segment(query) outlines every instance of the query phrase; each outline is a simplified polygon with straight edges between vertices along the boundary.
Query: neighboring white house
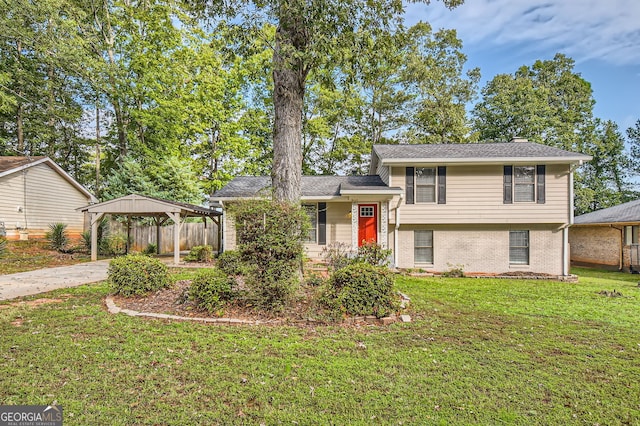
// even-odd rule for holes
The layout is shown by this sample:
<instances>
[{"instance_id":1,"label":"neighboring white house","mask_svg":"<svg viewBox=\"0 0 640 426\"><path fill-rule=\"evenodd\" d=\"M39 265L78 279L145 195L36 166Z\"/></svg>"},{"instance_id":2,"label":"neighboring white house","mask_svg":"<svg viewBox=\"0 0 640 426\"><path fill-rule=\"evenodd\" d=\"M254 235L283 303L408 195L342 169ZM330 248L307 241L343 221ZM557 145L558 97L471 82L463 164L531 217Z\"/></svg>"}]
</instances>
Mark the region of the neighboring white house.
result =
<instances>
[{"instance_id":1,"label":"neighboring white house","mask_svg":"<svg viewBox=\"0 0 640 426\"><path fill-rule=\"evenodd\" d=\"M75 238L80 236L85 226L84 214L75 209L97 201L93 195L48 157L28 157L0 156L0 222L3 222L8 239L43 237L52 223L65 223L70 237Z\"/></svg>"},{"instance_id":2,"label":"neighboring white house","mask_svg":"<svg viewBox=\"0 0 640 426\"><path fill-rule=\"evenodd\" d=\"M440 272L459 267L470 273L507 273L520 272L545 273L562 276L569 274L568 228L573 221L573 166L589 160L589 156L519 139L506 143L403 145L374 145L369 176L302 176L302 203L309 211L313 229L306 247L308 256L314 258L319 257L323 247L334 242L341 242L356 247L370 239L393 251L394 265L400 268L421 268L429 271ZM211 201L225 205L236 200L255 197L269 189L271 179L264 177L238 177L211 196ZM225 210L223 225L224 250L233 249L236 243L233 219Z\"/></svg>"}]
</instances>

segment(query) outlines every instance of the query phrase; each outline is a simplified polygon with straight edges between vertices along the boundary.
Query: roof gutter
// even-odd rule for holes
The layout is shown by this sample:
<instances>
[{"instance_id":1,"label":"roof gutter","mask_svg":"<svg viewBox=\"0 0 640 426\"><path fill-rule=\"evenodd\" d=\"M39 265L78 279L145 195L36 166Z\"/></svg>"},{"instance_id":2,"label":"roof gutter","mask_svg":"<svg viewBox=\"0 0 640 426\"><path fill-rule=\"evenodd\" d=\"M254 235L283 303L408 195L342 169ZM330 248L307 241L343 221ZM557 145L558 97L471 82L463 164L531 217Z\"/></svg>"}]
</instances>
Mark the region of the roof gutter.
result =
<instances>
[{"instance_id":1,"label":"roof gutter","mask_svg":"<svg viewBox=\"0 0 640 426\"><path fill-rule=\"evenodd\" d=\"M528 164L533 163L556 164L571 164L582 165L584 161L588 161L592 158L586 155L581 157L511 157L483 158L481 157L467 158L389 158L380 160L383 166L401 166L409 164L415 165L426 164L452 165L457 164L466 164L470 165L479 164Z\"/></svg>"}]
</instances>

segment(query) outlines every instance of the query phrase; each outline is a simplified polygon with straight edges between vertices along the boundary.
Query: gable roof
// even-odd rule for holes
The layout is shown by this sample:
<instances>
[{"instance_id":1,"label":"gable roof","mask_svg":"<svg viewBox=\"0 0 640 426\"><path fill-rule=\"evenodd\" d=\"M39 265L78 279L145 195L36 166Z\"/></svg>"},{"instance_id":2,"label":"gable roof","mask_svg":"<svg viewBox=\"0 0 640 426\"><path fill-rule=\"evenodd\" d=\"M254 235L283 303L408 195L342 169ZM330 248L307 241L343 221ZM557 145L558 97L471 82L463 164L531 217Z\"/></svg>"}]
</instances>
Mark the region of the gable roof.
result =
<instances>
[{"instance_id":1,"label":"gable roof","mask_svg":"<svg viewBox=\"0 0 640 426\"><path fill-rule=\"evenodd\" d=\"M372 168L374 172L378 161L383 165L398 165L410 163L436 163L440 164L455 163L504 163L527 162L562 163L578 163L590 160L590 156L532 142L505 142L503 143L479 143L459 144L377 145L373 145Z\"/></svg>"},{"instance_id":2,"label":"gable roof","mask_svg":"<svg viewBox=\"0 0 640 426\"><path fill-rule=\"evenodd\" d=\"M301 185L301 197L306 198L329 198L342 196L341 192L355 193L354 192L396 193L399 189L388 187L378 175L368 175L366 176L302 176ZM263 196L268 196L271 185L271 178L266 176L250 177L236 177L220 190L214 192L211 198L217 200L226 199L247 198Z\"/></svg>"},{"instance_id":3,"label":"gable roof","mask_svg":"<svg viewBox=\"0 0 640 426\"><path fill-rule=\"evenodd\" d=\"M574 224L578 225L585 224L601 224L624 223L636 223L640 222L640 200L636 200L608 208L581 215L574 218Z\"/></svg>"},{"instance_id":4,"label":"gable roof","mask_svg":"<svg viewBox=\"0 0 640 426\"><path fill-rule=\"evenodd\" d=\"M22 171L41 164L45 164L51 168L80 192L93 202L97 202L96 197L92 194L82 185L78 182L53 161L49 157L39 156L34 157L16 156L0 156L0 178L15 173Z\"/></svg>"},{"instance_id":5,"label":"gable roof","mask_svg":"<svg viewBox=\"0 0 640 426\"><path fill-rule=\"evenodd\" d=\"M84 212L96 213L119 214L126 214L146 216L159 216L168 212L173 213L179 213L183 216L195 215L196 216L219 216L221 213L213 209L186 203L173 201L159 198L135 194L132 194L122 197L82 207L76 210Z\"/></svg>"}]
</instances>

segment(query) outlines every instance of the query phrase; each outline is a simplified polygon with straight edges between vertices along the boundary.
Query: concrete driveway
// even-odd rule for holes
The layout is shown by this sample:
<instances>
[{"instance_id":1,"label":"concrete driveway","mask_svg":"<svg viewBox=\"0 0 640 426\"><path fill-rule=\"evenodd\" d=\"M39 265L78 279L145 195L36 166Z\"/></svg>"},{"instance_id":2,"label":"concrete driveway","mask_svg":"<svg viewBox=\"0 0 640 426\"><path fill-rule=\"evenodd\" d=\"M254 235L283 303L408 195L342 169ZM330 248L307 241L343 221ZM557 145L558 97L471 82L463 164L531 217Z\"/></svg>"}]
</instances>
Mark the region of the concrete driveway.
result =
<instances>
[{"instance_id":1,"label":"concrete driveway","mask_svg":"<svg viewBox=\"0 0 640 426\"><path fill-rule=\"evenodd\" d=\"M6 275L0 275L0 300L6 300L50 291L61 288L73 287L81 285L105 280L107 276L107 271L110 260L101 260L99 261L91 262L68 266L49 268L26 272Z\"/></svg>"}]
</instances>

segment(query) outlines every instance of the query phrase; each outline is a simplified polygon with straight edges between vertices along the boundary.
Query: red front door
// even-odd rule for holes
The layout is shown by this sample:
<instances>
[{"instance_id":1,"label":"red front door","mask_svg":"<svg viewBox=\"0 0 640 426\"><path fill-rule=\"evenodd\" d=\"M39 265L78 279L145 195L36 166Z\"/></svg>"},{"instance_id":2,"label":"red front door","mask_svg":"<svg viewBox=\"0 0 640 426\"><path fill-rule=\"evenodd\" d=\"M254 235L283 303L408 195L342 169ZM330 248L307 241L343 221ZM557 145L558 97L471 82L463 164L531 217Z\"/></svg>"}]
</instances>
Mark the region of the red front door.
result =
<instances>
[{"instance_id":1,"label":"red front door","mask_svg":"<svg viewBox=\"0 0 640 426\"><path fill-rule=\"evenodd\" d=\"M358 246L361 246L365 242L373 242L377 243L377 204L358 204L359 217L358 226L359 224L358 235Z\"/></svg>"}]
</instances>

